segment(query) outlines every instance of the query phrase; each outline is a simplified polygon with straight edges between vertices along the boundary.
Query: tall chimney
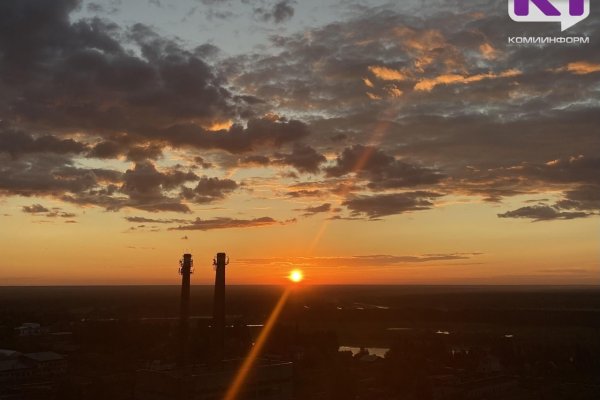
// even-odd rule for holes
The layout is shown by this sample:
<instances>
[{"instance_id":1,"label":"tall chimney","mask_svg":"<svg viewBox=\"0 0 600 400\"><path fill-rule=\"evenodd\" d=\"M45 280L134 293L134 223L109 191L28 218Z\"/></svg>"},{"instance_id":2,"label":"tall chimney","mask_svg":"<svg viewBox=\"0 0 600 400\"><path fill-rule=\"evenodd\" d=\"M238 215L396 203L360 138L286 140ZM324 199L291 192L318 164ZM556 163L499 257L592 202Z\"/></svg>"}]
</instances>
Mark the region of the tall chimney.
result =
<instances>
[{"instance_id":1,"label":"tall chimney","mask_svg":"<svg viewBox=\"0 0 600 400\"><path fill-rule=\"evenodd\" d=\"M186 253L180 261L180 267L179 272L182 277L179 326L179 346L178 363L181 365L185 365L188 360L189 321L190 305L190 278L193 271L193 265L192 254Z\"/></svg>"},{"instance_id":2,"label":"tall chimney","mask_svg":"<svg viewBox=\"0 0 600 400\"><path fill-rule=\"evenodd\" d=\"M213 310L213 325L215 344L216 359L219 361L223 359L225 343L225 268L228 263L225 253L218 253L214 262L216 274L215 277L215 282Z\"/></svg>"}]
</instances>

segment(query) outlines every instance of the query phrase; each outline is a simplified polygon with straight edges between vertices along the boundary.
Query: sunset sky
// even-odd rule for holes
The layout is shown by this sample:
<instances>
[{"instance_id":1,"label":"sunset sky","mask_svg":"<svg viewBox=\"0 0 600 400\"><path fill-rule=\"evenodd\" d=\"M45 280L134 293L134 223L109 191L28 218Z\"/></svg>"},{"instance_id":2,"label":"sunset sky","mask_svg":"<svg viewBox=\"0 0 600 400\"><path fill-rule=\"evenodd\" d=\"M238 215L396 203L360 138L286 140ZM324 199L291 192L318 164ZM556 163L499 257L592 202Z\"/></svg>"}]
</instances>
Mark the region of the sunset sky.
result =
<instances>
[{"instance_id":1,"label":"sunset sky","mask_svg":"<svg viewBox=\"0 0 600 400\"><path fill-rule=\"evenodd\" d=\"M303 270L307 284L600 284L600 21L598 10L565 33L555 23L516 23L508 17L506 0L428 0L389 1L363 0L2 0L0 12L0 285L123 284L177 284L178 260L184 252L192 252L195 262L194 284L205 284L213 281L212 258L221 250L229 254L228 283L276 284L284 282L291 269ZM507 45L507 36L561 36L590 36L589 45Z\"/></svg>"}]
</instances>

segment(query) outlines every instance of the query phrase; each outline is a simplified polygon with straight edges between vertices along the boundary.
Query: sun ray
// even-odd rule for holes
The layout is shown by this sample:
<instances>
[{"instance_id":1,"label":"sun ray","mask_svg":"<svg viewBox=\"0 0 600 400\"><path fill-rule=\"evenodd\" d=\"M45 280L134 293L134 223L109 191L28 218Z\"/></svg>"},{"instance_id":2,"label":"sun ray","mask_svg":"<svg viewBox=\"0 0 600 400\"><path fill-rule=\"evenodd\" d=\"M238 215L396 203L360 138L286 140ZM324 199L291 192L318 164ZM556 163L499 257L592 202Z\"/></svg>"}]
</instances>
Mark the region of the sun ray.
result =
<instances>
[{"instance_id":1,"label":"sun ray","mask_svg":"<svg viewBox=\"0 0 600 400\"><path fill-rule=\"evenodd\" d=\"M355 174L364 168L372 156L377 145L381 143L382 140L389 130L391 123L389 120L392 116L394 112L394 108L390 107L384 111L380 121L375 126L373 130L367 146L354 165L352 169L352 173ZM311 254L314 250L324 235L331 221L331 217L333 216L333 211L330 211L328 217L324 219L308 248L308 253ZM347 183L339 196L344 197L350 192L352 185Z\"/></svg>"},{"instance_id":2,"label":"sun ray","mask_svg":"<svg viewBox=\"0 0 600 400\"><path fill-rule=\"evenodd\" d=\"M228 390L223 400L232 400L236 399L261 351L265 344L282 311L285 304L292 290L292 286L289 286L283 293L276 304L248 355L244 360Z\"/></svg>"}]
</instances>

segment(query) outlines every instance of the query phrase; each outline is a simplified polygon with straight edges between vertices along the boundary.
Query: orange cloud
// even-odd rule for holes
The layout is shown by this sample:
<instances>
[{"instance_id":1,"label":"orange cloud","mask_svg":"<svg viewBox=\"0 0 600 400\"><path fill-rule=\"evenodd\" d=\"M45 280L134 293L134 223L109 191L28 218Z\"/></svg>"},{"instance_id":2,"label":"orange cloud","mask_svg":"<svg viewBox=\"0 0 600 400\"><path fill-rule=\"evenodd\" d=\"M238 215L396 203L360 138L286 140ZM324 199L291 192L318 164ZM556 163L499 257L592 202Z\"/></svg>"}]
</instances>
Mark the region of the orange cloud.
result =
<instances>
[{"instance_id":1,"label":"orange cloud","mask_svg":"<svg viewBox=\"0 0 600 400\"><path fill-rule=\"evenodd\" d=\"M498 52L495 48L488 43L484 43L478 47L483 57L490 60L497 58Z\"/></svg>"},{"instance_id":2,"label":"orange cloud","mask_svg":"<svg viewBox=\"0 0 600 400\"><path fill-rule=\"evenodd\" d=\"M521 71L515 69L511 69L498 74L490 73L467 76L456 74L448 74L442 75L432 78L422 79L415 85L414 89L418 91L430 91L434 88L439 85L464 84L468 84L488 79L494 79L512 77L521 75Z\"/></svg>"},{"instance_id":3,"label":"orange cloud","mask_svg":"<svg viewBox=\"0 0 600 400\"><path fill-rule=\"evenodd\" d=\"M386 81L401 81L409 79L408 75L401 71L381 66L370 66L369 69L377 78Z\"/></svg>"},{"instance_id":4,"label":"orange cloud","mask_svg":"<svg viewBox=\"0 0 600 400\"><path fill-rule=\"evenodd\" d=\"M555 69L554 72L568 72L572 73L576 75L584 75L593 73L600 72L600 64L594 64L589 62L583 61L575 62L570 63L563 67Z\"/></svg>"},{"instance_id":5,"label":"orange cloud","mask_svg":"<svg viewBox=\"0 0 600 400\"><path fill-rule=\"evenodd\" d=\"M204 128L208 130L213 131L228 130L233 124L234 123L230 120L225 120L227 121L215 121L213 122L209 125Z\"/></svg>"},{"instance_id":6,"label":"orange cloud","mask_svg":"<svg viewBox=\"0 0 600 400\"><path fill-rule=\"evenodd\" d=\"M395 86L391 86L387 88L386 89L386 90L391 97L397 98L403 95L403 91L401 90Z\"/></svg>"}]
</instances>

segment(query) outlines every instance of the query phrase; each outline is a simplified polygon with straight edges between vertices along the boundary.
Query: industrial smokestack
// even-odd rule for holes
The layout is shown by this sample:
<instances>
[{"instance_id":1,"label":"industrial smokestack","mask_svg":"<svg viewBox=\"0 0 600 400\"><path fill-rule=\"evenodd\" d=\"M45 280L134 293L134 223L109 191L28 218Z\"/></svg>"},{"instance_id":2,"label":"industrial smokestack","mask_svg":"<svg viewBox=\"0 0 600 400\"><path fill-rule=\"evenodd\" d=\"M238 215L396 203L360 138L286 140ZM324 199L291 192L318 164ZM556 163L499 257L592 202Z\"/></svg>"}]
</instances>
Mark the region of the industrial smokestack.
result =
<instances>
[{"instance_id":1,"label":"industrial smokestack","mask_svg":"<svg viewBox=\"0 0 600 400\"><path fill-rule=\"evenodd\" d=\"M225 268L228 263L225 253L218 253L214 261L215 271L215 282L213 310L213 327L215 343L216 358L218 361L223 360L225 343Z\"/></svg>"},{"instance_id":2,"label":"industrial smokestack","mask_svg":"<svg viewBox=\"0 0 600 400\"><path fill-rule=\"evenodd\" d=\"M179 331L179 346L178 363L182 365L186 364L188 359L189 322L190 298L190 279L193 272L193 262L191 254L184 254L180 262L179 272L182 277L180 309Z\"/></svg>"}]
</instances>

